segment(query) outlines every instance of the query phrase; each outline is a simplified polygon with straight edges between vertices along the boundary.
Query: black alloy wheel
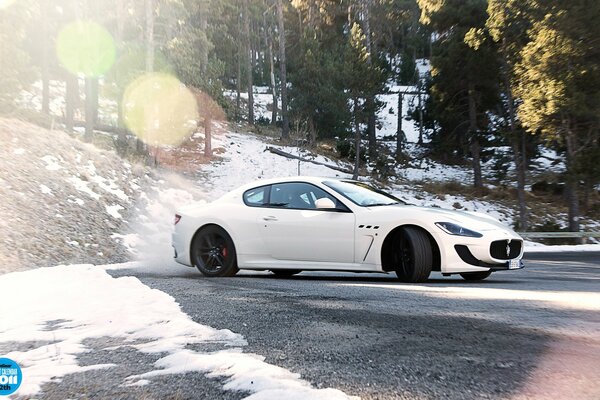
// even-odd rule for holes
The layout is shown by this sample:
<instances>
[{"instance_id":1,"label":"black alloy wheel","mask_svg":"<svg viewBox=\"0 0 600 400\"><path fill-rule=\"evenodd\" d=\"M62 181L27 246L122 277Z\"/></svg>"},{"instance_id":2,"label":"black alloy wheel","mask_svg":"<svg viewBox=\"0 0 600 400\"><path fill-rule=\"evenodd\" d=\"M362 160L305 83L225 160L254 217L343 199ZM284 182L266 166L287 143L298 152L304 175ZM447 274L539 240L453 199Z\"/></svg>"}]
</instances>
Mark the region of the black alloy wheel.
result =
<instances>
[{"instance_id":1,"label":"black alloy wheel","mask_svg":"<svg viewBox=\"0 0 600 400\"><path fill-rule=\"evenodd\" d=\"M396 241L396 250L393 255L396 274L401 281L411 283L425 282L428 278L432 270L433 258L431 244L426 233L419 229L414 227L404 227L398 231Z\"/></svg>"},{"instance_id":2,"label":"black alloy wheel","mask_svg":"<svg viewBox=\"0 0 600 400\"><path fill-rule=\"evenodd\" d=\"M225 230L215 224L201 229L195 236L192 243L191 254L193 264L202 274L208 277L220 277L233 276L238 272L235 248L232 240Z\"/></svg>"}]
</instances>

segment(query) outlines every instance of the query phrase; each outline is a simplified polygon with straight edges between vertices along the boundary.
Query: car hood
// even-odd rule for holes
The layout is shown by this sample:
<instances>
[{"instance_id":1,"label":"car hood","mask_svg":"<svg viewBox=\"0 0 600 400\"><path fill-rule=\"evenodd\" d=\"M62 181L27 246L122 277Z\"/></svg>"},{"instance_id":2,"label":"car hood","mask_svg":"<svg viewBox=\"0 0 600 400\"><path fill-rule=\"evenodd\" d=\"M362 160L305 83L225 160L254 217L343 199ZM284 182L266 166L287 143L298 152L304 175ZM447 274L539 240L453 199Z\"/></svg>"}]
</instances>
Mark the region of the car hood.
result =
<instances>
[{"instance_id":1,"label":"car hood","mask_svg":"<svg viewBox=\"0 0 600 400\"><path fill-rule=\"evenodd\" d=\"M419 219L425 219L434 222L450 222L458 224L470 229L477 230L482 232L486 231L499 230L508 231L514 234L514 231L506 225L494 218L484 213L461 211L445 209L434 207L426 207L406 205L393 205L391 206L372 207L368 209L375 214L396 214L405 218L408 211L412 217Z\"/></svg>"}]
</instances>

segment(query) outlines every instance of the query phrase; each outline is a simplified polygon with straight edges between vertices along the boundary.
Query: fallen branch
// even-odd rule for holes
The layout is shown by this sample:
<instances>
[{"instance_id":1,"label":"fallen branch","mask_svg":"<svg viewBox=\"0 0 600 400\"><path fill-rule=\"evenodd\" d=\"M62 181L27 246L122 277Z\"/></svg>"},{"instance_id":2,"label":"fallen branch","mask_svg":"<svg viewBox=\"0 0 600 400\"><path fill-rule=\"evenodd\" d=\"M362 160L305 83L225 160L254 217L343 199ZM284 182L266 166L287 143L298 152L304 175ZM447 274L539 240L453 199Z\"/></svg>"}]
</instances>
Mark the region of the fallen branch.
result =
<instances>
[{"instance_id":1,"label":"fallen branch","mask_svg":"<svg viewBox=\"0 0 600 400\"><path fill-rule=\"evenodd\" d=\"M334 170L342 172L348 174L353 174L353 171L334 165L312 160L291 154L270 146L265 149L272 153L278 155L291 159L296 159L305 162L313 163L314 164L324 166Z\"/></svg>"},{"instance_id":2,"label":"fallen branch","mask_svg":"<svg viewBox=\"0 0 600 400\"><path fill-rule=\"evenodd\" d=\"M93 129L99 131L110 133L126 135L134 135L131 131L126 128L123 128L105 124L95 123ZM74 120L72 125L75 127L85 127L85 121Z\"/></svg>"}]
</instances>

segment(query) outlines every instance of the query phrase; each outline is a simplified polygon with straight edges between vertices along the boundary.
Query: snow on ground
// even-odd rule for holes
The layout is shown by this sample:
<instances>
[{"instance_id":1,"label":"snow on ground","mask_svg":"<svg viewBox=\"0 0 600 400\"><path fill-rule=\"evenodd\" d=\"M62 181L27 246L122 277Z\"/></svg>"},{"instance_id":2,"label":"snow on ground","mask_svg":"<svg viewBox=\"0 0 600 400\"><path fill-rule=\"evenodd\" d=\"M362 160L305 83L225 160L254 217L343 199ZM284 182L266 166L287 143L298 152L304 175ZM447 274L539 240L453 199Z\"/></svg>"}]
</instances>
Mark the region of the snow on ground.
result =
<instances>
[{"instance_id":1,"label":"snow on ground","mask_svg":"<svg viewBox=\"0 0 600 400\"><path fill-rule=\"evenodd\" d=\"M421 190L416 190L409 185L394 185L390 191L393 195L406 202L413 205L428 207L437 207L447 209L473 212L484 213L500 221L509 226L513 225L514 212L513 210L503 206L482 200L468 200L461 196L447 195L441 196L431 195Z\"/></svg>"},{"instance_id":2,"label":"snow on ground","mask_svg":"<svg viewBox=\"0 0 600 400\"><path fill-rule=\"evenodd\" d=\"M578 252L582 251L587 252L591 251L594 252L600 252L600 244L569 245L546 245L531 241L525 240L524 244L524 248L525 252L543 252L547 253L564 252Z\"/></svg>"},{"instance_id":3,"label":"snow on ground","mask_svg":"<svg viewBox=\"0 0 600 400\"><path fill-rule=\"evenodd\" d=\"M403 92L402 115L402 130L406 137L407 142L412 143L418 142L419 138L419 130L415 122L408 115L409 111L418 105L418 96L414 94L409 94L406 92L415 92L417 89L413 86L404 86L392 85L387 88L392 93L377 95L376 98L384 104L378 115L378 120L380 124L377 128L377 138L390 137L396 138L398 122L398 92ZM428 138L424 136L422 141L429 142ZM424 98L421 99L424 103Z\"/></svg>"},{"instance_id":4,"label":"snow on ground","mask_svg":"<svg viewBox=\"0 0 600 400\"><path fill-rule=\"evenodd\" d=\"M402 166L397 166L395 170L397 176L401 177L406 180L412 181L423 182L428 181L437 182L441 181L446 182L452 181L465 183L472 181L472 171L463 167L447 165L434 161L426 157L422 149L414 143L408 143L406 147L406 151L414 159L406 165ZM395 143L386 143L386 145L393 151L395 151Z\"/></svg>"},{"instance_id":5,"label":"snow on ground","mask_svg":"<svg viewBox=\"0 0 600 400\"><path fill-rule=\"evenodd\" d=\"M209 191L213 200L231 190L255 180L289 176L310 175L328 177L341 177L348 178L352 176L320 165L290 159L273 154L266 150L267 146L271 146L292 154L314 160L314 161L336 165L336 162L325 157L309 153L296 147L292 147L266 144L264 140L254 134L229 132L214 140L213 146L225 148L225 153L221 155L222 159L205 166L202 170L208 178L200 182L200 186ZM341 167L350 168L342 163Z\"/></svg>"},{"instance_id":6,"label":"snow on ground","mask_svg":"<svg viewBox=\"0 0 600 400\"><path fill-rule=\"evenodd\" d=\"M102 267L87 265L69 265L0 275L3 298L20 300L11 303L11 317L4 320L0 329L0 336L4 342L33 343L28 350L11 352L3 356L15 360L21 367L25 378L17 393L20 396L39 396L43 383L60 381L64 375L98 369L112 368L113 364L79 365L77 355L90 350L84 344L84 340L108 337L120 339L120 345L134 348L141 352L155 354L159 357L151 370L141 375L128 377L122 385L143 385L158 375L197 372L225 379L225 390L251 392L251 399L295 398L300 399L351 399L338 389L315 389L297 374L264 362L264 356L243 353L241 347L247 343L242 336L225 329L219 330L195 322L183 312L172 297L160 291L151 289L133 277L112 278ZM189 350L185 346L195 343L207 343L222 344L225 350L205 353Z\"/></svg>"},{"instance_id":7,"label":"snow on ground","mask_svg":"<svg viewBox=\"0 0 600 400\"><path fill-rule=\"evenodd\" d=\"M254 108L254 116L256 121L271 121L272 115L273 96L268 86L254 86L253 90ZM224 96L235 101L237 94L235 90L224 90ZM240 92L240 98L247 102L248 100L248 92ZM278 115L278 119L280 119L280 115ZM280 104L278 104L279 108Z\"/></svg>"},{"instance_id":8,"label":"snow on ground","mask_svg":"<svg viewBox=\"0 0 600 400\"><path fill-rule=\"evenodd\" d=\"M107 88L104 84L104 80L100 78L100 87L104 87L98 100L99 102L98 122L108 124L116 124L118 117L118 103L114 100L106 97L107 93L116 92L113 88ZM60 80L49 80L49 111L51 116L55 118L62 118L65 114L66 104L65 100L66 86L64 81ZM22 90L16 101L19 106L24 109L32 109L39 112L42 112L42 81L38 80L32 84L28 90ZM78 99L85 99L85 82L84 78L80 77L78 83L79 94ZM76 106L75 113L75 120L84 120L83 109L83 103L81 102Z\"/></svg>"}]
</instances>

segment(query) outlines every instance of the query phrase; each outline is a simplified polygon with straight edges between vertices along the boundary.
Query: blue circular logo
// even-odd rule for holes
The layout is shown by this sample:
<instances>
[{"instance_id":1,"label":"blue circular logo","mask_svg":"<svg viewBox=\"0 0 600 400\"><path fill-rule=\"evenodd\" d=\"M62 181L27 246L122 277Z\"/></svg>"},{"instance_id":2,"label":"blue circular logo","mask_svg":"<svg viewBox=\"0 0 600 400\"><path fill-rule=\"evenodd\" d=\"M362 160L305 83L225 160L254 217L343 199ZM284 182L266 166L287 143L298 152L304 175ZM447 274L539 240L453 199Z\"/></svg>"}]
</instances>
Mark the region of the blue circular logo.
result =
<instances>
[{"instance_id":1,"label":"blue circular logo","mask_svg":"<svg viewBox=\"0 0 600 400\"><path fill-rule=\"evenodd\" d=\"M13 393L18 389L21 384L22 378L22 373L21 369L18 364L14 361L8 358L0 358L0 396L5 395L9 395Z\"/></svg>"}]
</instances>

